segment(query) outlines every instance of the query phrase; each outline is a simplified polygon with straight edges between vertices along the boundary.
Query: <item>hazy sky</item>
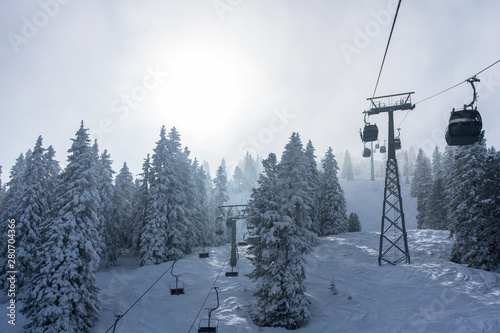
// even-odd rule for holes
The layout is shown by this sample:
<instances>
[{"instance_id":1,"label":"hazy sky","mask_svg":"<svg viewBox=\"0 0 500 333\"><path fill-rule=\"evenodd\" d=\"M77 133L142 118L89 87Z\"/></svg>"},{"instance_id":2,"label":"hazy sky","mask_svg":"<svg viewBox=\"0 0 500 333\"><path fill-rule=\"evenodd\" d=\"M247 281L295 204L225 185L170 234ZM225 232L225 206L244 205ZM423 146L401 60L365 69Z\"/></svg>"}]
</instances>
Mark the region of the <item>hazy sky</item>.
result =
<instances>
[{"instance_id":1,"label":"hazy sky","mask_svg":"<svg viewBox=\"0 0 500 333\"><path fill-rule=\"evenodd\" d=\"M363 148L358 131L363 125L362 111L370 107L366 98L372 96L397 3L393 0L308 0L271 1L257 0L161 0L87 1L49 0L29 1L1 0L0 5L0 122L0 161L4 182L18 155L33 147L38 136L43 135L45 147L54 146L57 158L64 166L71 141L83 120L102 149L108 149L117 172L125 160L134 174L139 174L143 159L155 146L161 126L176 127L193 157L209 161L213 172L223 156L232 167L247 150L265 157L272 150L280 155L292 132L299 131L304 143L311 139L320 158L330 145L336 153L348 150L357 158ZM376 96L414 91L413 102L417 102L466 79L500 58L500 1L494 0L403 0ZM401 123L407 112L395 112L396 127L401 124L402 147L424 147L429 154L435 145L445 147L444 132L450 110L471 101L472 90L466 83L433 99L417 104ZM478 110L482 113L488 146L500 147L500 63L480 75ZM381 139L387 139L387 114L382 114L369 119L379 125Z\"/></svg>"}]
</instances>

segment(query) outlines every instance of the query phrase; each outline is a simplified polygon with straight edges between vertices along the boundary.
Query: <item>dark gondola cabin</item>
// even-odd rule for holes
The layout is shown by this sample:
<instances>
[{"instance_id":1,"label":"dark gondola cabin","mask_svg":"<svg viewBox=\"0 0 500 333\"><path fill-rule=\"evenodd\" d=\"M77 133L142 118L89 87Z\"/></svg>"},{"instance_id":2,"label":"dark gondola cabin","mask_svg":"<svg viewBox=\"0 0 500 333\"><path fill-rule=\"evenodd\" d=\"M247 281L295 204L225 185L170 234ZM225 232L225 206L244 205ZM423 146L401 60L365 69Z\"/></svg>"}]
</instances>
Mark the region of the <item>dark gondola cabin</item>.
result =
<instances>
[{"instance_id":1,"label":"dark gondola cabin","mask_svg":"<svg viewBox=\"0 0 500 333\"><path fill-rule=\"evenodd\" d=\"M452 111L446 132L445 137L447 144L451 146L460 145L470 145L479 141L482 137L482 119L480 113L475 109L470 110L464 109L465 110Z\"/></svg>"},{"instance_id":2,"label":"dark gondola cabin","mask_svg":"<svg viewBox=\"0 0 500 333\"><path fill-rule=\"evenodd\" d=\"M370 142L377 141L378 139L378 128L376 124L366 124L363 130L362 139L363 142Z\"/></svg>"},{"instance_id":3,"label":"dark gondola cabin","mask_svg":"<svg viewBox=\"0 0 500 333\"><path fill-rule=\"evenodd\" d=\"M371 155L371 150L369 148L365 147L362 153L362 156L365 157L370 157Z\"/></svg>"},{"instance_id":4,"label":"dark gondola cabin","mask_svg":"<svg viewBox=\"0 0 500 333\"><path fill-rule=\"evenodd\" d=\"M473 100L468 105L464 105L464 108L460 110L452 110L446 130L445 135L445 139L448 145L452 146L461 145L471 145L482 140L484 133L482 129L482 118L475 104L477 100L477 95L474 82L480 82L476 77L472 77L467 80L471 85L473 90Z\"/></svg>"}]
</instances>

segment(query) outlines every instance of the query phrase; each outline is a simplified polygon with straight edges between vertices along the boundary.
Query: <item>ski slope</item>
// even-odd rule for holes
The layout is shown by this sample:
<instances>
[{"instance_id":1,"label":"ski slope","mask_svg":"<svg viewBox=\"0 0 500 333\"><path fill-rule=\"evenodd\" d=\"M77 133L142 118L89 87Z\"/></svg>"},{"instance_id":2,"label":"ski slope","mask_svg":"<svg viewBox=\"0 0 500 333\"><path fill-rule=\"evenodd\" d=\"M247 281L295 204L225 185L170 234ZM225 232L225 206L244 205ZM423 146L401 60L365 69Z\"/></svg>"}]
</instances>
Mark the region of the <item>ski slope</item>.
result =
<instances>
[{"instance_id":1,"label":"ski slope","mask_svg":"<svg viewBox=\"0 0 500 333\"><path fill-rule=\"evenodd\" d=\"M363 232L323 237L313 253L308 256L306 285L310 306L311 320L297 331L302 333L339 332L500 332L500 273L472 269L447 261L452 242L447 231L415 230L416 201L408 195L409 185L402 186L405 215L407 219L409 246L412 263L395 266L377 264L383 185L383 180L375 181L358 180L351 182L342 182L348 206L348 212L355 211L363 224ZM213 314L213 318L220 320L219 333L267 332L272 333L287 332L280 328L258 328L249 318L254 302L252 295L252 282L244 275L253 269L244 254L246 247L240 247L239 277L226 278L224 264L229 256L229 245L210 249L210 259L201 259L194 253L177 262L174 271L185 284L185 294L177 296L169 295L169 282L176 280L168 271L134 306L130 308L171 265L172 261L156 266L140 267L132 256L122 256L117 267L97 273L98 286L102 291L102 316L91 332L112 332L115 316L129 310L117 324L115 332L197 332L199 320L207 317L206 307L213 307L217 303L214 292L209 293L213 285L219 286L220 306ZM18 315L15 328L4 319L0 324L0 332L24 332L22 325L26 322L22 315ZM332 278L335 282L336 294L331 291Z\"/></svg>"}]
</instances>

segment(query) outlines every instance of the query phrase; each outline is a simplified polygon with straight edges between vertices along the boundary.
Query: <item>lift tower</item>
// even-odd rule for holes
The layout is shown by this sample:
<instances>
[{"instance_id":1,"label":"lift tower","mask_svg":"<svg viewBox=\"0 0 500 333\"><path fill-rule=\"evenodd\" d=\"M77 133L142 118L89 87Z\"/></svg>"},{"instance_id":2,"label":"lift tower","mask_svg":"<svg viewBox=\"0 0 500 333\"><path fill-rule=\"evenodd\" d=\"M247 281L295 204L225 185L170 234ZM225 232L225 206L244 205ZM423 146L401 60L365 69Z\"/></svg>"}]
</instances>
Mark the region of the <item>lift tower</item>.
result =
<instances>
[{"instance_id":1,"label":"lift tower","mask_svg":"<svg viewBox=\"0 0 500 333\"><path fill-rule=\"evenodd\" d=\"M388 145L383 207L378 262L380 266L383 261L395 265L405 260L409 265L410 261L404 215L399 178L398 167L396 157L395 148L394 125L393 112L400 110L410 110L414 109L415 105L411 103L411 96L414 92L405 93L367 98L371 103L371 108L364 112L369 115L374 115L384 112L388 112ZM380 102L381 99L385 99L387 103ZM393 102L395 96L397 100Z\"/></svg>"}]
</instances>

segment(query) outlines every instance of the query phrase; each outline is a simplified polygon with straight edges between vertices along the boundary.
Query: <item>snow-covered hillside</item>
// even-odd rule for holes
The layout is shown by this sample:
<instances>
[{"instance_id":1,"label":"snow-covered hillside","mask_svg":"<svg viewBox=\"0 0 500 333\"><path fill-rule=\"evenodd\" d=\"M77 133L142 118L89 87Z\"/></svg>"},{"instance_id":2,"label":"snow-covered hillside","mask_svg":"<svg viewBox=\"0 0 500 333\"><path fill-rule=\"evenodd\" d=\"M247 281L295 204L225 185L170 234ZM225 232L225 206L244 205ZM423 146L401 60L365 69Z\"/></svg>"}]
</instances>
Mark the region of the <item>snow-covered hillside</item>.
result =
<instances>
[{"instance_id":1,"label":"snow-covered hillside","mask_svg":"<svg viewBox=\"0 0 500 333\"><path fill-rule=\"evenodd\" d=\"M452 242L447 231L415 230L416 201L409 197L409 185L403 184L403 196L412 264L388 265L378 266L377 261L384 180L341 182L345 192L348 212L357 212L364 228L362 232L323 237L320 243L308 257L306 284L312 318L298 333L340 332L500 332L500 273L472 269L449 262L448 257ZM118 323L115 332L197 332L199 320L208 316L205 307L214 307L216 300L214 292L208 295L212 285L219 286L220 306L212 315L220 321L219 333L230 332L286 332L279 328L258 328L249 318L253 302L251 281L244 275L253 269L245 256L245 247L240 247L239 277L226 278L224 264L229 254L229 245L210 249L210 259L199 259L197 252L176 263L174 273L182 275L181 279L185 284L185 295L173 296L169 295L169 282L175 280L169 271ZM171 266L171 262L155 266L139 267L138 262L130 256L122 256L117 267L98 272L97 277L102 297L102 315L92 332L104 332L112 326L116 314L122 314ZM2 319L0 326L1 332L23 332L24 318L18 314L15 328ZM331 291L332 278L337 290L336 295ZM235 198L237 204L242 198Z\"/></svg>"}]
</instances>

